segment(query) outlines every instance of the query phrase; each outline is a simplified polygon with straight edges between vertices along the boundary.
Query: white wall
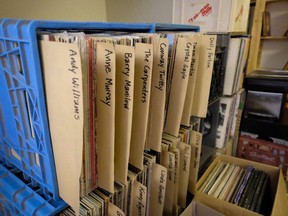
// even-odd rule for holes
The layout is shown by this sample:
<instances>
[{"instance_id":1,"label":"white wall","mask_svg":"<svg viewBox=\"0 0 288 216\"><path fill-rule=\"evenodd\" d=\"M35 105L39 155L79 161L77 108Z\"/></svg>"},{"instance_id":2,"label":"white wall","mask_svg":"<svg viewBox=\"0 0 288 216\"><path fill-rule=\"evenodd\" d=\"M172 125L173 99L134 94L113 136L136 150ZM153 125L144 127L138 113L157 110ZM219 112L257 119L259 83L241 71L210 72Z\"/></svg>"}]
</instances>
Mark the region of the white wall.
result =
<instances>
[{"instance_id":1,"label":"white wall","mask_svg":"<svg viewBox=\"0 0 288 216\"><path fill-rule=\"evenodd\" d=\"M106 9L105 0L0 0L0 18L16 18L33 19L56 20L86 21L106 21Z\"/></svg>"}]
</instances>

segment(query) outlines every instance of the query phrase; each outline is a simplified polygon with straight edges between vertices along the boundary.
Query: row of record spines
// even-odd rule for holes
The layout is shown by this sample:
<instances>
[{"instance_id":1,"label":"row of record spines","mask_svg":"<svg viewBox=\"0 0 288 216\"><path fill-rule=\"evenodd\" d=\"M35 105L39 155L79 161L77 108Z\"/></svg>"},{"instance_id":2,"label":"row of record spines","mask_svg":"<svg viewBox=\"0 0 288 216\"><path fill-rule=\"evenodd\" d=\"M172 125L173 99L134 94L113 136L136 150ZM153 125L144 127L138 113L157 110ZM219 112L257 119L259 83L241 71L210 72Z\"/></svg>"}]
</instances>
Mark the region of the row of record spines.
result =
<instances>
[{"instance_id":1,"label":"row of record spines","mask_svg":"<svg viewBox=\"0 0 288 216\"><path fill-rule=\"evenodd\" d=\"M132 181L137 181L144 185L148 188L149 167L151 167L152 160L145 160L145 158L152 158L157 156L150 155L144 152L144 169L141 171L131 165L129 167L129 174L127 178L127 186L121 183L116 181L114 183L114 193L111 193L99 187L91 191L88 195L84 196L80 199L80 215L83 216L91 215L92 216L103 215L108 215L108 202L112 203L120 209L124 211L129 215L129 209L131 194ZM72 216L76 215L74 211L70 206L62 211L59 215L66 216Z\"/></svg>"},{"instance_id":2,"label":"row of record spines","mask_svg":"<svg viewBox=\"0 0 288 216\"><path fill-rule=\"evenodd\" d=\"M83 196L80 200L80 215L86 216L87 215L107 215L108 207L107 208L108 202L111 202L122 210L129 213L129 201L131 194L131 184L132 180L128 175L128 181L127 186L115 181L115 190L113 194L108 192L103 189L99 188L99 187L92 191L86 196ZM135 176L135 180L139 182L148 187L149 162L152 161L147 161L145 165L144 169L141 171L131 165L129 167L129 173ZM180 129L179 135L181 134L185 137L183 141L180 137L176 138L187 143L191 142L190 141L190 129L198 131L201 129L201 118L196 117L191 119L191 127L181 126ZM150 155L156 159L156 163L160 165L160 155L162 154L154 151L145 151L144 154L144 159ZM62 211L59 215L62 216L74 216L75 214L74 210L70 206ZM177 211L179 213L183 211L179 205Z\"/></svg>"}]
</instances>

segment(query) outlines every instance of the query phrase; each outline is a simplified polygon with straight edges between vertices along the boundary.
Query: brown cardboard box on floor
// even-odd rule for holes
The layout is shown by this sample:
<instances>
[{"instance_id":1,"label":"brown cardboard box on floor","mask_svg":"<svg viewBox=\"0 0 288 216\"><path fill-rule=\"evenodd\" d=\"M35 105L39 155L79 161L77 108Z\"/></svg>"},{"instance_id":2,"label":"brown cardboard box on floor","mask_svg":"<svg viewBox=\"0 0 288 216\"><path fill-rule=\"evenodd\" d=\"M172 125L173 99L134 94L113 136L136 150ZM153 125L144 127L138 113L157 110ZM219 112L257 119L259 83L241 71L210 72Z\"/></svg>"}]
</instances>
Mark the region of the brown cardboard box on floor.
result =
<instances>
[{"instance_id":1,"label":"brown cardboard box on floor","mask_svg":"<svg viewBox=\"0 0 288 216\"><path fill-rule=\"evenodd\" d=\"M224 216L224 214L222 214L215 210L199 202L194 202L194 201L189 204L189 205L185 210L180 216Z\"/></svg>"},{"instance_id":2,"label":"brown cardboard box on floor","mask_svg":"<svg viewBox=\"0 0 288 216\"><path fill-rule=\"evenodd\" d=\"M270 189L273 202L273 206L271 214L273 216L288 216L288 200L286 196L287 191L285 183L282 172L279 168L259 163L238 158L224 155L220 155L215 159L198 182L197 183L196 188L198 189L202 183L203 183L219 160L229 163L238 165L244 168L250 166L248 165L253 165L257 169L264 171L270 176ZM195 196L193 200L198 201L226 215L240 216L255 216L260 214L243 208L236 205L223 200L221 200L211 196L198 191L196 191Z\"/></svg>"}]
</instances>

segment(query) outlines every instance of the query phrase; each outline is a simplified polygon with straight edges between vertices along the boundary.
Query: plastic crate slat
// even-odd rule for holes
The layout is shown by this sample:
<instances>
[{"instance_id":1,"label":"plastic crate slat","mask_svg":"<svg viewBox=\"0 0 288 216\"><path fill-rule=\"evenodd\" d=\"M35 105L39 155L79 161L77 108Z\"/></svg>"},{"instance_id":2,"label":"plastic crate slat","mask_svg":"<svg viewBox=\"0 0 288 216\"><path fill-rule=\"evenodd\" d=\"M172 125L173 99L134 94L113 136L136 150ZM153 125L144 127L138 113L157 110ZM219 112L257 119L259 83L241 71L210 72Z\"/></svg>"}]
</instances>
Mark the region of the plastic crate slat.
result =
<instances>
[{"instance_id":1,"label":"plastic crate slat","mask_svg":"<svg viewBox=\"0 0 288 216\"><path fill-rule=\"evenodd\" d=\"M5 202L9 203L13 206L17 208L17 210L23 213L23 215L50 215L64 208L67 205L63 201L58 203L55 207L37 194L37 193L16 177L8 170L0 164L0 200L5 198Z\"/></svg>"},{"instance_id":2,"label":"plastic crate slat","mask_svg":"<svg viewBox=\"0 0 288 216\"><path fill-rule=\"evenodd\" d=\"M0 57L5 58L6 57L7 58L9 54L14 54L12 55L19 54L19 49L17 48L13 48L15 49L12 49L8 51L4 52L6 53L2 53L1 52Z\"/></svg>"},{"instance_id":3,"label":"plastic crate slat","mask_svg":"<svg viewBox=\"0 0 288 216\"><path fill-rule=\"evenodd\" d=\"M30 41L29 40L21 39L20 39L16 37L14 38L15 37L11 38L11 37L0 36L0 39L6 41L13 42L17 41L18 42L25 43L29 43Z\"/></svg>"},{"instance_id":4,"label":"plastic crate slat","mask_svg":"<svg viewBox=\"0 0 288 216\"><path fill-rule=\"evenodd\" d=\"M6 145L7 151L9 151L9 154L6 153L4 156L6 156L6 158L9 162L13 164L20 169L24 167L28 167L31 169L23 169L22 171L26 174L37 180L38 182L42 182L43 180L43 176L39 174L40 167L37 166L36 163L31 161L31 158L29 158L29 153L33 155L32 157L34 157L35 153L38 154L38 153L25 148L13 147ZM18 155L19 156L15 157L15 152ZM11 151L12 149L14 153L14 156ZM18 157L22 157L21 158L20 161ZM25 151L25 156L23 155L24 153Z\"/></svg>"},{"instance_id":5,"label":"plastic crate slat","mask_svg":"<svg viewBox=\"0 0 288 216\"><path fill-rule=\"evenodd\" d=\"M13 89L15 89L11 87L17 86L14 88L17 90L26 89L26 85L25 85L23 76L22 75L18 74L16 75L19 77L16 77L13 73L12 75L11 70L6 69L8 68L3 68L3 70L6 74L6 81L10 81L9 82L10 86L8 88L12 90ZM8 77L9 75L9 80L8 79L7 75ZM19 85L15 85L15 83L17 84ZM23 77L20 77L18 76L22 76ZM11 82L12 81L14 82Z\"/></svg>"}]
</instances>

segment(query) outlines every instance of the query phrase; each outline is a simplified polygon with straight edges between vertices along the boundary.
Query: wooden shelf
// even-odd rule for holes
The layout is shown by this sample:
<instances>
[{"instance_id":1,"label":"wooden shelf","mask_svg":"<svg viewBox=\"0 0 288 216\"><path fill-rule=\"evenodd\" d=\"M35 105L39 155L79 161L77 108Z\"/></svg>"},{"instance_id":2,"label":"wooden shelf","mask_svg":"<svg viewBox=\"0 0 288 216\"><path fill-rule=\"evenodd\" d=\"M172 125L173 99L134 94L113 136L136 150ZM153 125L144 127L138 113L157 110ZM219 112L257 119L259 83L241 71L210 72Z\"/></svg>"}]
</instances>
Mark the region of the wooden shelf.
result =
<instances>
[{"instance_id":1,"label":"wooden shelf","mask_svg":"<svg viewBox=\"0 0 288 216\"><path fill-rule=\"evenodd\" d=\"M287 61L287 46L288 36L283 33L287 31L287 22L286 22L288 15L288 0L256 0L255 10L254 14L252 31L251 34L251 39L249 57L248 61L247 66L246 74L250 74L257 70L259 71L264 70L279 69L283 68ZM269 21L270 25L270 36L262 36L263 18L263 12L267 11L270 13L270 17Z\"/></svg>"},{"instance_id":2,"label":"wooden shelf","mask_svg":"<svg viewBox=\"0 0 288 216\"><path fill-rule=\"evenodd\" d=\"M288 36L267 36L265 37L261 37L261 39L266 40L287 40L288 38Z\"/></svg>"},{"instance_id":3,"label":"wooden shelf","mask_svg":"<svg viewBox=\"0 0 288 216\"><path fill-rule=\"evenodd\" d=\"M256 70L251 73L257 74L262 73L262 74L277 75L283 75L287 76L288 74L288 70L276 69L262 68L260 68Z\"/></svg>"}]
</instances>

